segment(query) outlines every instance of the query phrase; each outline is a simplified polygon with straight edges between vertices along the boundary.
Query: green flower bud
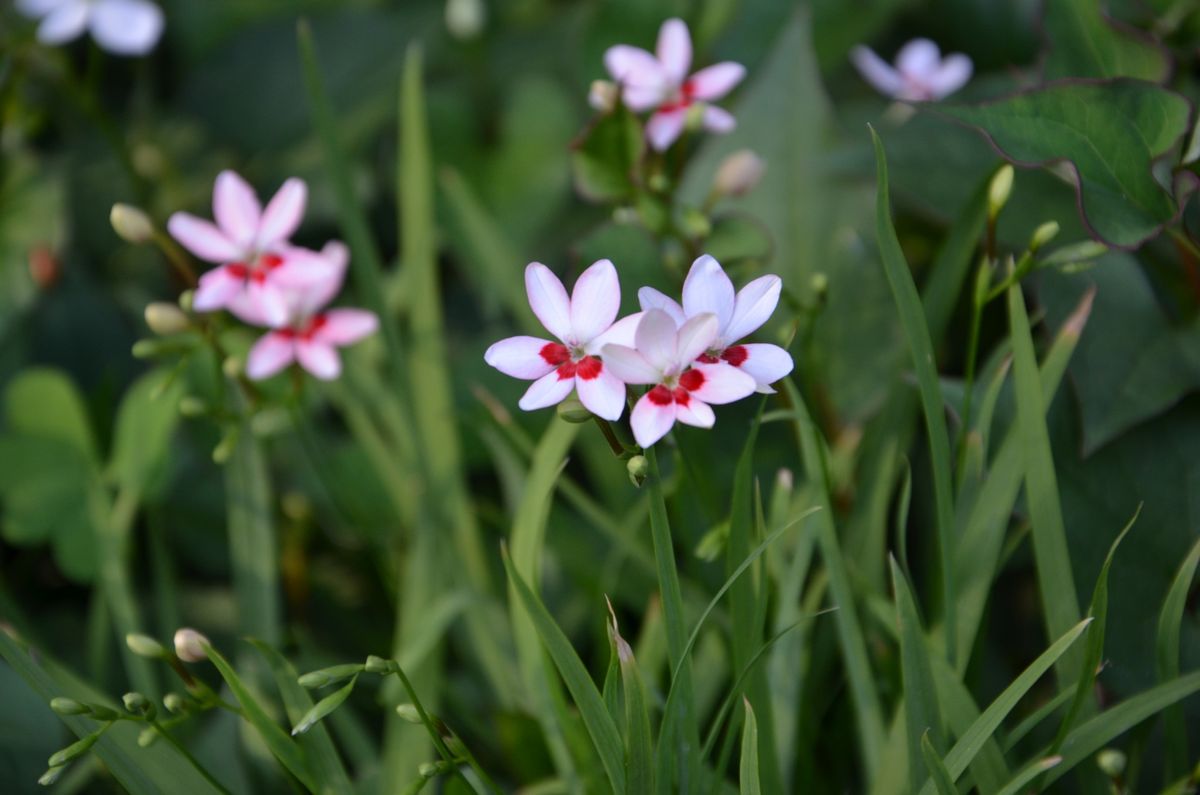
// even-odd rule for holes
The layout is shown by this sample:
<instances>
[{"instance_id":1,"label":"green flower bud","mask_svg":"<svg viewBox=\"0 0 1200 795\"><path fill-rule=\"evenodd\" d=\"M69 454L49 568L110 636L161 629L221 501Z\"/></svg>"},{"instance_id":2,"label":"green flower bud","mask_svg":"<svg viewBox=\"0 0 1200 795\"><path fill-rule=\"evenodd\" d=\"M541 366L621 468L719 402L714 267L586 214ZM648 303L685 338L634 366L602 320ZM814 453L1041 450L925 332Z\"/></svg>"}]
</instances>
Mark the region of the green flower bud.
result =
<instances>
[{"instance_id":1,"label":"green flower bud","mask_svg":"<svg viewBox=\"0 0 1200 795\"><path fill-rule=\"evenodd\" d=\"M647 459L641 455L636 455L627 460L627 472L631 482L634 486L640 488L648 474L649 468Z\"/></svg>"},{"instance_id":2,"label":"green flower bud","mask_svg":"<svg viewBox=\"0 0 1200 795\"><path fill-rule=\"evenodd\" d=\"M243 364L242 360L235 356L228 356L222 363L222 371L225 376L229 378L236 378L243 373Z\"/></svg>"},{"instance_id":3,"label":"green flower bud","mask_svg":"<svg viewBox=\"0 0 1200 795\"><path fill-rule=\"evenodd\" d=\"M52 767L45 771L38 780L38 784L42 786L49 787L56 783L66 769L65 766Z\"/></svg>"},{"instance_id":4,"label":"green flower bud","mask_svg":"<svg viewBox=\"0 0 1200 795\"><path fill-rule=\"evenodd\" d=\"M418 772L421 777L428 779L434 778L442 772L443 765L439 763L427 762L421 764L418 768Z\"/></svg>"},{"instance_id":5,"label":"green flower bud","mask_svg":"<svg viewBox=\"0 0 1200 795\"><path fill-rule=\"evenodd\" d=\"M828 293L829 285L828 275L823 272L817 272L812 275L809 283L809 287L815 299L818 303L823 302Z\"/></svg>"},{"instance_id":6,"label":"green flower bud","mask_svg":"<svg viewBox=\"0 0 1200 795\"><path fill-rule=\"evenodd\" d=\"M445 8L445 22L448 30L453 37L460 40L468 40L476 38L482 31L486 21L486 7L482 0L447 0Z\"/></svg>"},{"instance_id":7,"label":"green flower bud","mask_svg":"<svg viewBox=\"0 0 1200 795\"><path fill-rule=\"evenodd\" d=\"M137 739L137 745L142 748L148 748L156 742L159 736L158 729L152 726L148 726L141 731Z\"/></svg>"},{"instance_id":8,"label":"green flower bud","mask_svg":"<svg viewBox=\"0 0 1200 795\"><path fill-rule=\"evenodd\" d=\"M187 330L191 325L188 317L176 304L165 302L152 302L145 307L144 314L145 322L152 332L159 335L166 336L180 333Z\"/></svg>"},{"instance_id":9,"label":"green flower bud","mask_svg":"<svg viewBox=\"0 0 1200 795\"><path fill-rule=\"evenodd\" d=\"M185 312L191 312L192 310L196 291L188 289L181 293L178 300L179 307Z\"/></svg>"},{"instance_id":10,"label":"green flower bud","mask_svg":"<svg viewBox=\"0 0 1200 795\"><path fill-rule=\"evenodd\" d=\"M988 195L988 217L994 221L998 216L1010 197L1014 180L1014 168L1010 165L1005 163L996 173L989 184Z\"/></svg>"},{"instance_id":11,"label":"green flower bud","mask_svg":"<svg viewBox=\"0 0 1200 795\"><path fill-rule=\"evenodd\" d=\"M185 712L187 708L187 702L185 698L179 694L174 692L169 692L163 698L163 704L165 709L169 712L175 714L179 714Z\"/></svg>"},{"instance_id":12,"label":"green flower bud","mask_svg":"<svg viewBox=\"0 0 1200 795\"><path fill-rule=\"evenodd\" d=\"M397 669L397 665L393 660L387 659L374 655L369 655L363 668L366 672L375 674L384 675L392 673Z\"/></svg>"},{"instance_id":13,"label":"green flower bud","mask_svg":"<svg viewBox=\"0 0 1200 795\"><path fill-rule=\"evenodd\" d=\"M127 242L138 244L151 240L154 233L153 225L146 213L140 209L131 205L121 203L113 204L110 214L110 222L117 235Z\"/></svg>"},{"instance_id":14,"label":"green flower bud","mask_svg":"<svg viewBox=\"0 0 1200 795\"><path fill-rule=\"evenodd\" d=\"M698 209L691 207L686 207L682 213L682 225L685 232L692 238L705 238L712 233L712 226L710 221L706 215Z\"/></svg>"},{"instance_id":15,"label":"green flower bud","mask_svg":"<svg viewBox=\"0 0 1200 795\"><path fill-rule=\"evenodd\" d=\"M230 428L224 435L216 447L213 449L212 456L213 462L221 466L229 460L236 448L238 440L238 433L236 428Z\"/></svg>"},{"instance_id":16,"label":"green flower bud","mask_svg":"<svg viewBox=\"0 0 1200 795\"><path fill-rule=\"evenodd\" d=\"M136 715L140 715L151 718L156 714L156 709L153 703L145 696L138 692L129 692L124 695L122 699L124 706L129 713Z\"/></svg>"},{"instance_id":17,"label":"green flower bud","mask_svg":"<svg viewBox=\"0 0 1200 795\"><path fill-rule=\"evenodd\" d=\"M131 353L134 358L141 359L150 359L160 356L164 351L163 347L158 340L145 339L136 341L131 349Z\"/></svg>"},{"instance_id":18,"label":"green flower bud","mask_svg":"<svg viewBox=\"0 0 1200 795\"><path fill-rule=\"evenodd\" d=\"M181 415L186 418L197 418L205 416L209 413L209 407L203 400L196 396L192 395L188 395L181 398L178 408Z\"/></svg>"},{"instance_id":19,"label":"green flower bud","mask_svg":"<svg viewBox=\"0 0 1200 795\"><path fill-rule=\"evenodd\" d=\"M365 666L357 664L343 664L312 671L299 677L298 683L307 689L315 689L353 676L363 671Z\"/></svg>"},{"instance_id":20,"label":"green flower bud","mask_svg":"<svg viewBox=\"0 0 1200 795\"><path fill-rule=\"evenodd\" d=\"M1096 762L1101 771L1107 776L1111 778L1117 778L1124 774L1127 762L1127 757L1122 751L1110 748L1101 750L1096 757Z\"/></svg>"},{"instance_id":21,"label":"green flower bud","mask_svg":"<svg viewBox=\"0 0 1200 795\"><path fill-rule=\"evenodd\" d=\"M134 653L139 656L150 658L162 658L166 656L167 650L162 644L150 636L138 633L128 633L125 638L128 648Z\"/></svg>"},{"instance_id":22,"label":"green flower bud","mask_svg":"<svg viewBox=\"0 0 1200 795\"><path fill-rule=\"evenodd\" d=\"M724 555L730 528L728 523L722 523L709 531L702 537L695 550L695 555L702 560L713 562Z\"/></svg>"},{"instance_id":23,"label":"green flower bud","mask_svg":"<svg viewBox=\"0 0 1200 795\"><path fill-rule=\"evenodd\" d=\"M574 398L567 398L559 403L556 410L559 417L564 421L571 423L585 423L591 420L593 415L586 409L578 399Z\"/></svg>"},{"instance_id":24,"label":"green flower bud","mask_svg":"<svg viewBox=\"0 0 1200 795\"><path fill-rule=\"evenodd\" d=\"M48 768L60 768L87 752L99 740L100 732L95 732L84 737L72 744L52 754L47 763Z\"/></svg>"},{"instance_id":25,"label":"green flower bud","mask_svg":"<svg viewBox=\"0 0 1200 795\"><path fill-rule=\"evenodd\" d=\"M92 710L89 706L73 699L62 697L55 697L50 703L51 708L55 713L65 716L90 714Z\"/></svg>"},{"instance_id":26,"label":"green flower bud","mask_svg":"<svg viewBox=\"0 0 1200 795\"><path fill-rule=\"evenodd\" d=\"M1033 233L1029 246L1030 251L1034 253L1050 242L1056 237L1060 230L1059 224L1054 221L1049 221L1040 225Z\"/></svg>"},{"instance_id":27,"label":"green flower bud","mask_svg":"<svg viewBox=\"0 0 1200 795\"><path fill-rule=\"evenodd\" d=\"M409 703L397 705L396 710L397 714L405 721L414 724L418 724L422 723L421 717L415 706Z\"/></svg>"}]
</instances>

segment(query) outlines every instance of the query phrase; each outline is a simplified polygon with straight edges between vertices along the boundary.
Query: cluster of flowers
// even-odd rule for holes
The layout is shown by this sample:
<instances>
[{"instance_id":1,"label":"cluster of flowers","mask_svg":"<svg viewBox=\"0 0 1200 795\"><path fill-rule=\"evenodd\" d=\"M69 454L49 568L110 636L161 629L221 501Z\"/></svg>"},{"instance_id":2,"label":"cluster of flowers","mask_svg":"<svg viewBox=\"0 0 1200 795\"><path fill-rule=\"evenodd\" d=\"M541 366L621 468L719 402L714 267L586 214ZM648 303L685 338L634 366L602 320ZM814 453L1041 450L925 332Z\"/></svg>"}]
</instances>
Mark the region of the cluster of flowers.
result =
<instances>
[{"instance_id":1,"label":"cluster of flowers","mask_svg":"<svg viewBox=\"0 0 1200 795\"><path fill-rule=\"evenodd\" d=\"M224 170L216 179L213 198L215 224L187 213L174 213L167 224L171 235L198 258L218 265L201 276L191 306L198 313L226 309L246 323L271 329L251 348L245 368L251 379L267 379L295 361L317 378L328 380L340 375L341 363L337 348L354 343L376 331L379 319L367 310L349 308L323 309L341 290L349 259L347 246L334 240L318 252L293 245L288 241L302 221L307 199L307 185L297 178L287 180L263 209L252 188L236 173Z\"/></svg>"},{"instance_id":2,"label":"cluster of flowers","mask_svg":"<svg viewBox=\"0 0 1200 795\"><path fill-rule=\"evenodd\" d=\"M642 311L619 320L620 288L616 269L610 260L599 260L581 274L569 296L561 281L543 264L530 263L524 276L531 309L554 340L525 336L510 337L494 344L484 353L486 362L511 377L534 381L518 404L526 411L558 404L574 391L587 410L606 420L619 420L626 404L627 385L649 385L631 411L630 424L638 445L648 448L667 434L676 421L699 427L712 427L716 419L710 404L727 404L757 392L772 393L771 384L792 372L793 358L778 345L739 342L767 322L778 302L783 284L777 275L761 276L737 291L717 260L705 254L694 262L685 280L680 303L653 288L643 287L637 293Z\"/></svg>"}]
</instances>

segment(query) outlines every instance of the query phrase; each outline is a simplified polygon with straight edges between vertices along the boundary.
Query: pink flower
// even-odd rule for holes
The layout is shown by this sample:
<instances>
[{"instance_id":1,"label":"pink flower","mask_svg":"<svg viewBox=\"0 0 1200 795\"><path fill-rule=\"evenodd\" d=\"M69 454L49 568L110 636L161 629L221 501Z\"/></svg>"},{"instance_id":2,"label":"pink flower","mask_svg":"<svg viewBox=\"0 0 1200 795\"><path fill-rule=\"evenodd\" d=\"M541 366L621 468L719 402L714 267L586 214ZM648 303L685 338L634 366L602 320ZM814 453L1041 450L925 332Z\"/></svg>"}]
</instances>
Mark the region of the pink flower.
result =
<instances>
[{"instance_id":1,"label":"pink flower","mask_svg":"<svg viewBox=\"0 0 1200 795\"><path fill-rule=\"evenodd\" d=\"M342 243L332 242L320 253L301 250L294 255L308 272L317 275L305 284L281 289L286 311L286 326L265 333L250 349L245 373L253 380L267 379L295 361L319 380L333 380L341 374L341 361L337 349L361 340L378 330L378 318L369 311L352 308L323 309L341 288L348 261L348 251Z\"/></svg>"},{"instance_id":2,"label":"pink flower","mask_svg":"<svg viewBox=\"0 0 1200 795\"><path fill-rule=\"evenodd\" d=\"M193 305L196 311L204 312L227 309L248 323L276 327L288 322L287 290L301 288L321 275L307 268L313 261L287 242L302 220L307 194L306 183L296 178L287 180L264 209L250 186L235 172L223 171L218 175L214 189L213 208L216 224L182 212L173 213L168 223L169 232L199 259L220 264L200 278Z\"/></svg>"},{"instance_id":3,"label":"pink flower","mask_svg":"<svg viewBox=\"0 0 1200 795\"><path fill-rule=\"evenodd\" d=\"M575 389L582 404L593 414L608 420L619 419L625 404L625 383L612 374L600 352L607 343L632 344L640 313L615 322L620 303L620 291L617 271L610 260L598 260L580 275L569 298L563 284L544 264L532 263L525 270L526 289L531 307L542 324L557 341L525 336L507 338L490 346L484 357L487 363L509 376L534 381L519 402L521 408L528 411L560 403Z\"/></svg>"},{"instance_id":4,"label":"pink flower","mask_svg":"<svg viewBox=\"0 0 1200 795\"><path fill-rule=\"evenodd\" d=\"M851 52L851 60L865 79L882 94L898 100L915 102L940 100L960 89L970 79L973 68L971 60L963 54L952 54L942 59L938 46L930 40L922 38L908 42L898 53L895 67L887 63L868 47L856 46Z\"/></svg>"},{"instance_id":5,"label":"pink flower","mask_svg":"<svg viewBox=\"0 0 1200 795\"><path fill-rule=\"evenodd\" d=\"M746 68L734 62L723 62L703 69L689 76L692 57L692 45L687 25L681 19L668 19L660 28L655 55L637 47L618 45L608 49L604 57L606 68L621 86L624 103L636 112L655 110L646 127L647 138L655 149L663 152L679 137L686 125L692 108L696 106L700 114L701 125L710 132L727 133L737 125L734 117L723 109L707 104L726 95L744 78Z\"/></svg>"},{"instance_id":6,"label":"pink flower","mask_svg":"<svg viewBox=\"0 0 1200 795\"><path fill-rule=\"evenodd\" d=\"M148 53L160 39L164 24L163 12L156 4L147 0L16 0L16 9L24 16L41 19L36 35L39 41L48 45L58 45L73 40L88 30L99 46L108 51L120 55L142 55Z\"/></svg>"},{"instance_id":7,"label":"pink flower","mask_svg":"<svg viewBox=\"0 0 1200 795\"><path fill-rule=\"evenodd\" d=\"M790 374L794 365L791 356L778 345L760 343L738 344L741 339L758 329L768 320L776 308L783 284L778 276L766 275L752 281L735 294L734 285L716 260L705 254L693 263L683 286L682 305L653 288L644 287L639 290L639 301L643 310L658 309L670 316L678 326L705 313L710 313L717 318L717 332L709 347L698 356L698 361L709 364L723 361L747 373L755 380L757 391L765 393L775 392L769 385Z\"/></svg>"},{"instance_id":8,"label":"pink flower","mask_svg":"<svg viewBox=\"0 0 1200 795\"><path fill-rule=\"evenodd\" d=\"M653 385L637 402L631 414L630 424L637 442L643 448L649 447L666 435L676 421L703 428L713 427L715 416L709 404L724 404L746 397L755 391L755 381L751 376L724 362L706 363L697 359L715 343L719 325L717 317L710 313L700 314L677 326L675 320L663 310L651 309L644 312L635 332L636 349L619 344L608 344L602 349L605 360L616 377L628 384Z\"/></svg>"}]
</instances>

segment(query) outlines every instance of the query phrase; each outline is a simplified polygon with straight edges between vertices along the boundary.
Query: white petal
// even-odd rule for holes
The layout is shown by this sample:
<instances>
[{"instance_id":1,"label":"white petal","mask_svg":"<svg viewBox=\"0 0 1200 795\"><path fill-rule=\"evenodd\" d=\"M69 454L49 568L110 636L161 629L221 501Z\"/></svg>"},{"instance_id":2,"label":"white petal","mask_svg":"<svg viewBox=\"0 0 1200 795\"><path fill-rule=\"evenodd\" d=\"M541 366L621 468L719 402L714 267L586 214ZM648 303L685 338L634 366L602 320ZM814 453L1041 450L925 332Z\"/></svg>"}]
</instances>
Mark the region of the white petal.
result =
<instances>
[{"instance_id":1,"label":"white petal","mask_svg":"<svg viewBox=\"0 0 1200 795\"><path fill-rule=\"evenodd\" d=\"M573 288L570 301L570 321L573 341L580 345L585 345L610 327L616 318L620 305L620 287L616 270L611 260L603 259L594 263L580 275Z\"/></svg>"},{"instance_id":2,"label":"white petal","mask_svg":"<svg viewBox=\"0 0 1200 795\"><path fill-rule=\"evenodd\" d=\"M735 301L735 293L733 284L720 265L714 258L708 255L701 255L692 265L683 285L682 304L685 313L689 318L706 312L715 314L718 320L719 336L723 336L734 313Z\"/></svg>"},{"instance_id":3,"label":"white petal","mask_svg":"<svg viewBox=\"0 0 1200 795\"><path fill-rule=\"evenodd\" d=\"M664 99L670 92L670 88L661 83L635 84L626 84L622 92L622 100L627 107L636 112L643 112L655 109L663 103Z\"/></svg>"},{"instance_id":4,"label":"white petal","mask_svg":"<svg viewBox=\"0 0 1200 795\"><path fill-rule=\"evenodd\" d=\"M543 264L534 262L528 265L525 272L525 284L531 308L542 324L551 334L561 340L565 340L569 337L571 329L570 316L570 302L561 281Z\"/></svg>"},{"instance_id":5,"label":"white petal","mask_svg":"<svg viewBox=\"0 0 1200 795\"><path fill-rule=\"evenodd\" d=\"M711 101L721 98L731 91L745 76L746 70L743 65L733 62L723 62L705 68L692 75L687 81L693 97L698 100Z\"/></svg>"},{"instance_id":6,"label":"white petal","mask_svg":"<svg viewBox=\"0 0 1200 795\"><path fill-rule=\"evenodd\" d=\"M345 245L331 240L320 253L296 247L284 248L275 252L284 258L284 263L270 272L268 279L285 293L289 306L289 313L295 316L305 316L314 314L328 304L342 288L348 261L348 250Z\"/></svg>"},{"instance_id":7,"label":"white petal","mask_svg":"<svg viewBox=\"0 0 1200 795\"><path fill-rule=\"evenodd\" d=\"M307 199L307 185L299 178L289 178L279 189L269 202L263 214L257 230L257 245L261 248L267 248L289 238L296 230L302 221Z\"/></svg>"},{"instance_id":8,"label":"white petal","mask_svg":"<svg viewBox=\"0 0 1200 795\"><path fill-rule=\"evenodd\" d=\"M240 259L244 252L212 223L187 213L177 212L172 215L168 221L168 230L173 237L193 254L203 260L219 263L224 263Z\"/></svg>"},{"instance_id":9,"label":"white petal","mask_svg":"<svg viewBox=\"0 0 1200 795\"><path fill-rule=\"evenodd\" d=\"M941 60L940 51L937 45L929 39L919 38L909 42L901 48L896 57L896 66L902 76L924 83L936 70Z\"/></svg>"},{"instance_id":10,"label":"white petal","mask_svg":"<svg viewBox=\"0 0 1200 795\"><path fill-rule=\"evenodd\" d=\"M661 66L653 55L643 49L626 45L616 45L605 51L604 63L613 79L619 83L626 84L648 85L654 83L660 84L664 81Z\"/></svg>"},{"instance_id":11,"label":"white petal","mask_svg":"<svg viewBox=\"0 0 1200 795\"><path fill-rule=\"evenodd\" d=\"M635 333L635 348L644 358L647 363L660 373L677 371L678 365L676 358L676 325L669 315L659 310L649 310L644 313Z\"/></svg>"},{"instance_id":12,"label":"white petal","mask_svg":"<svg viewBox=\"0 0 1200 795\"><path fill-rule=\"evenodd\" d=\"M759 391L785 377L794 369L793 358L781 347L771 344L752 343L740 346L747 353L746 358L738 365L738 369L750 375L755 381Z\"/></svg>"},{"instance_id":13,"label":"white petal","mask_svg":"<svg viewBox=\"0 0 1200 795\"><path fill-rule=\"evenodd\" d=\"M642 354L632 348L622 345L612 344L604 347L602 354L602 361L606 370L610 372L619 380L626 384L637 385L658 383L663 375L649 363Z\"/></svg>"},{"instance_id":14,"label":"white petal","mask_svg":"<svg viewBox=\"0 0 1200 795\"><path fill-rule=\"evenodd\" d=\"M548 341L528 336L515 336L496 342L487 349L484 356L487 363L501 372L512 377L529 380L540 378L554 370L554 366L539 354L548 345L555 344Z\"/></svg>"},{"instance_id":15,"label":"white petal","mask_svg":"<svg viewBox=\"0 0 1200 795\"><path fill-rule=\"evenodd\" d=\"M253 346L248 355L246 365L246 374L250 379L259 380L267 378L279 372L291 363L295 357L295 344L293 339L275 332L269 332L261 337Z\"/></svg>"},{"instance_id":16,"label":"white petal","mask_svg":"<svg viewBox=\"0 0 1200 795\"><path fill-rule=\"evenodd\" d=\"M660 29L656 46L657 59L673 84L678 85L682 84L690 69L692 57L692 45L689 31L686 24L681 19L673 18L664 22Z\"/></svg>"},{"instance_id":17,"label":"white petal","mask_svg":"<svg viewBox=\"0 0 1200 795\"><path fill-rule=\"evenodd\" d=\"M219 266L201 275L193 298L193 309L198 312L209 312L224 308L232 298L242 291L245 284L244 279L233 276L225 266Z\"/></svg>"},{"instance_id":18,"label":"white petal","mask_svg":"<svg viewBox=\"0 0 1200 795\"><path fill-rule=\"evenodd\" d=\"M736 128L736 119L732 114L722 108L711 105L705 105L702 120L704 129L717 134L725 134Z\"/></svg>"},{"instance_id":19,"label":"white petal","mask_svg":"<svg viewBox=\"0 0 1200 795\"><path fill-rule=\"evenodd\" d=\"M42 20L37 29L37 39L44 44L53 45L61 44L76 38L83 32L86 27L90 10L88 3L81 0L63 4L49 12Z\"/></svg>"},{"instance_id":20,"label":"white petal","mask_svg":"<svg viewBox=\"0 0 1200 795\"><path fill-rule=\"evenodd\" d=\"M607 344L621 345L632 348L635 344L635 334L643 313L639 312L623 318L610 326L607 330L592 339L585 347L585 352L591 355L599 355Z\"/></svg>"},{"instance_id":21,"label":"white petal","mask_svg":"<svg viewBox=\"0 0 1200 795\"><path fill-rule=\"evenodd\" d=\"M299 363L312 375L322 380L334 380L341 374L341 362L339 354L333 346L313 341L300 340L295 345L296 357Z\"/></svg>"},{"instance_id":22,"label":"white petal","mask_svg":"<svg viewBox=\"0 0 1200 795\"><path fill-rule=\"evenodd\" d=\"M696 427L711 428L715 423L715 415L710 405L691 396L686 404L676 404L675 411L677 420L682 423Z\"/></svg>"},{"instance_id":23,"label":"white petal","mask_svg":"<svg viewBox=\"0 0 1200 795\"><path fill-rule=\"evenodd\" d=\"M746 397L755 392L757 384L754 378L740 369L722 362L715 364L698 364L693 368L704 375L704 381L699 387L689 391L698 399L711 404L726 404Z\"/></svg>"},{"instance_id":24,"label":"white petal","mask_svg":"<svg viewBox=\"0 0 1200 795\"><path fill-rule=\"evenodd\" d=\"M643 310L658 309L667 313L678 325L682 325L686 319L683 309L678 302L654 288L646 286L639 289L638 293L639 303Z\"/></svg>"},{"instance_id":25,"label":"white petal","mask_svg":"<svg viewBox=\"0 0 1200 795\"><path fill-rule=\"evenodd\" d=\"M520 408L527 411L535 410L557 404L567 397L576 385L574 377L560 378L557 372L551 372L532 383L518 403Z\"/></svg>"},{"instance_id":26,"label":"white petal","mask_svg":"<svg viewBox=\"0 0 1200 795\"><path fill-rule=\"evenodd\" d=\"M37 18L44 17L58 8L64 5L77 3L79 0L16 0L14 4L17 11L24 16L32 18Z\"/></svg>"},{"instance_id":27,"label":"white petal","mask_svg":"<svg viewBox=\"0 0 1200 795\"><path fill-rule=\"evenodd\" d=\"M230 170L220 172L216 180L213 197L214 218L224 235L244 250L252 247L261 217L261 206L252 188L241 176Z\"/></svg>"},{"instance_id":28,"label":"white petal","mask_svg":"<svg viewBox=\"0 0 1200 795\"><path fill-rule=\"evenodd\" d=\"M313 335L314 341L340 347L350 345L375 333L379 326L379 319L373 312L355 308L342 308L331 310L323 314L325 322Z\"/></svg>"},{"instance_id":29,"label":"white petal","mask_svg":"<svg viewBox=\"0 0 1200 795\"><path fill-rule=\"evenodd\" d=\"M653 402L647 394L640 398L631 413L630 423L636 442L643 448L649 447L661 439L672 427L676 418L676 407L673 402L662 405Z\"/></svg>"},{"instance_id":30,"label":"white petal","mask_svg":"<svg viewBox=\"0 0 1200 795\"><path fill-rule=\"evenodd\" d=\"M164 24L163 12L157 5L147 0L95 0L89 22L91 34L102 48L110 52L123 55L142 55L152 50L161 37Z\"/></svg>"},{"instance_id":31,"label":"white petal","mask_svg":"<svg viewBox=\"0 0 1200 795\"><path fill-rule=\"evenodd\" d=\"M934 72L927 79L927 84L934 99L940 99L957 91L967 83L972 75L973 67L971 60L964 54L953 54L946 57Z\"/></svg>"},{"instance_id":32,"label":"white petal","mask_svg":"<svg viewBox=\"0 0 1200 795\"><path fill-rule=\"evenodd\" d=\"M721 336L722 341L726 346L743 338L759 328L768 320L778 304L782 285L781 279L774 275L766 275L751 281L737 293L732 317Z\"/></svg>"},{"instance_id":33,"label":"white petal","mask_svg":"<svg viewBox=\"0 0 1200 795\"><path fill-rule=\"evenodd\" d=\"M612 373L608 367L602 366L600 373L594 378L586 379L577 373L575 380L575 386L579 399L588 411L606 420L615 421L619 419L624 409L626 398L626 388L624 383Z\"/></svg>"},{"instance_id":34,"label":"white petal","mask_svg":"<svg viewBox=\"0 0 1200 795\"><path fill-rule=\"evenodd\" d=\"M664 151L669 148L680 135L686 124L688 113L687 107L673 110L656 112L652 115L646 125L646 136L653 147L659 151Z\"/></svg>"},{"instance_id":35,"label":"white petal","mask_svg":"<svg viewBox=\"0 0 1200 795\"><path fill-rule=\"evenodd\" d=\"M716 341L719 327L715 315L708 313L702 313L690 318L678 331L677 351L675 360L677 364L676 372L680 371L713 346Z\"/></svg>"},{"instance_id":36,"label":"white petal","mask_svg":"<svg viewBox=\"0 0 1200 795\"><path fill-rule=\"evenodd\" d=\"M244 290L232 298L227 305L228 310L246 323L275 328L285 325L289 319L289 307L285 293L276 285L269 281L259 282L251 279Z\"/></svg>"},{"instance_id":37,"label":"white petal","mask_svg":"<svg viewBox=\"0 0 1200 795\"><path fill-rule=\"evenodd\" d=\"M851 60L865 80L881 93L889 97L895 97L903 91L904 79L897 70L883 60L871 49L861 45L853 48L850 55Z\"/></svg>"}]
</instances>

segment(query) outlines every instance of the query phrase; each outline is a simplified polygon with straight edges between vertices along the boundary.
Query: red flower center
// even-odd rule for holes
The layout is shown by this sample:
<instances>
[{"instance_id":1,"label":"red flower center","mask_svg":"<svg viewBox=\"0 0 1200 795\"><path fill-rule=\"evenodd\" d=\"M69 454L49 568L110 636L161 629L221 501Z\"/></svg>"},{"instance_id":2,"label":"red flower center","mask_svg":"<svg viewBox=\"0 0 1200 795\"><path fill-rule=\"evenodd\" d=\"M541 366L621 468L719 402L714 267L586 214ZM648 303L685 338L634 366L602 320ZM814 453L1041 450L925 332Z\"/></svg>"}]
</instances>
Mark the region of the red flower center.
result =
<instances>
[{"instance_id":1,"label":"red flower center","mask_svg":"<svg viewBox=\"0 0 1200 795\"><path fill-rule=\"evenodd\" d=\"M721 359L738 368L748 357L748 353L745 347L740 345L728 347L721 355Z\"/></svg>"},{"instance_id":2,"label":"red flower center","mask_svg":"<svg viewBox=\"0 0 1200 795\"><path fill-rule=\"evenodd\" d=\"M695 99L695 86L691 80L687 80L682 84L678 97L662 104L658 109L662 112L670 112L690 107L693 103Z\"/></svg>"},{"instance_id":3,"label":"red flower center","mask_svg":"<svg viewBox=\"0 0 1200 795\"><path fill-rule=\"evenodd\" d=\"M592 380L599 376L603 369L603 365L600 359L585 355L577 360L573 360L571 352L566 346L559 343L551 342L543 346L539 351L539 355L548 364L555 367L559 381L578 376L584 380Z\"/></svg>"},{"instance_id":4,"label":"red flower center","mask_svg":"<svg viewBox=\"0 0 1200 795\"><path fill-rule=\"evenodd\" d=\"M311 317L305 325L294 328L284 328L276 330L276 333L290 340L300 340L307 341L311 340L316 333L327 324L329 318L324 314L318 314Z\"/></svg>"},{"instance_id":5,"label":"red flower center","mask_svg":"<svg viewBox=\"0 0 1200 795\"><path fill-rule=\"evenodd\" d=\"M704 373L698 370L693 369L685 372L679 377L677 386L671 388L661 384L654 387L646 394L649 400L656 405L665 406L674 403L685 407L689 405L691 398L691 392L701 388L706 380Z\"/></svg>"},{"instance_id":6,"label":"red flower center","mask_svg":"<svg viewBox=\"0 0 1200 795\"><path fill-rule=\"evenodd\" d=\"M259 257L253 265L242 262L227 263L225 267L228 274L237 279L253 281L258 284L264 283L268 273L283 265L285 260L279 255L268 253Z\"/></svg>"},{"instance_id":7,"label":"red flower center","mask_svg":"<svg viewBox=\"0 0 1200 795\"><path fill-rule=\"evenodd\" d=\"M680 387L690 392L700 389L706 381L705 375L702 371L695 369L690 369L682 374L679 379L679 383Z\"/></svg>"},{"instance_id":8,"label":"red flower center","mask_svg":"<svg viewBox=\"0 0 1200 795\"><path fill-rule=\"evenodd\" d=\"M558 366L570 360L570 353L566 346L561 344L552 342L543 346L539 352L544 361L553 366Z\"/></svg>"}]
</instances>

